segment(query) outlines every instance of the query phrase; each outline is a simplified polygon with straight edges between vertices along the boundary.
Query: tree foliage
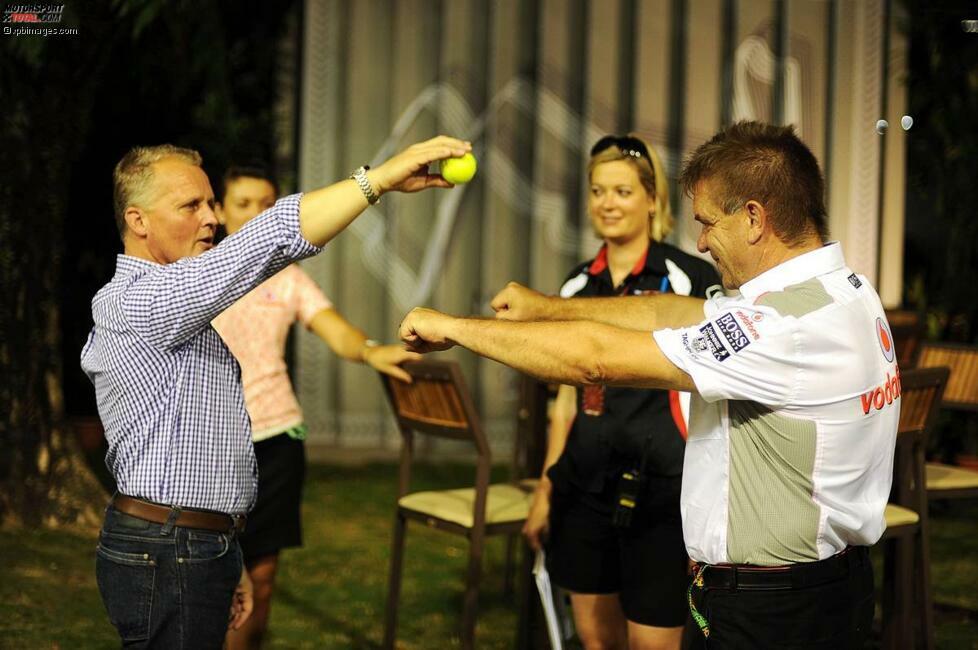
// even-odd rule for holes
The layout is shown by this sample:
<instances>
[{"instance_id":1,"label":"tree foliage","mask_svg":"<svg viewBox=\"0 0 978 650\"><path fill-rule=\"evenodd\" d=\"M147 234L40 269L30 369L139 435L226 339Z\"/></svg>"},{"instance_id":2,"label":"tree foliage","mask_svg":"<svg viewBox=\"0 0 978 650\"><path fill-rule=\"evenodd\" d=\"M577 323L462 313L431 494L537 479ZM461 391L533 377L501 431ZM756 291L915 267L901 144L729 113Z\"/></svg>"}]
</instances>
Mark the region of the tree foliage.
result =
<instances>
[{"instance_id":1,"label":"tree foliage","mask_svg":"<svg viewBox=\"0 0 978 650\"><path fill-rule=\"evenodd\" d=\"M0 192L0 292L6 303L0 322L0 403L8 415L3 424L4 449L0 457L0 517L6 522L40 523L51 516L48 502L71 503L58 517L62 520L91 520L92 513L82 500L64 498L61 491L90 493L93 488L65 431L63 417L62 366L59 352L61 317L58 289L65 247L63 226L68 202L67 179L88 131L95 87L88 81L105 67L112 48L105 40L88 41L77 37L5 36L0 64L0 96L4 97L5 124L0 133L0 167L3 171ZM83 16L65 14L65 23L96 32L91 25L113 20L108 6Z\"/></svg>"},{"instance_id":2,"label":"tree foliage","mask_svg":"<svg viewBox=\"0 0 978 650\"><path fill-rule=\"evenodd\" d=\"M978 229L973 192L978 172L978 34L967 32L961 20L978 18L972 1L956 0L934 3L924 0L907 0L909 19L905 27L910 37L911 46L908 78L910 114L915 120L908 139L906 288L908 303L929 314L931 337L947 340L974 341L978 338L978 285L973 277L978 265Z\"/></svg>"},{"instance_id":3,"label":"tree foliage","mask_svg":"<svg viewBox=\"0 0 978 650\"><path fill-rule=\"evenodd\" d=\"M89 304L95 289L110 278L120 246L111 217L111 167L132 145L172 142L200 149L214 171L240 155L270 158L274 149L275 70L282 31L293 3L163 1L159 0L94 0L83 3L66 3L61 27L77 27L78 35L50 36L5 35L0 43L0 95L5 109L0 134L0 287L5 307L0 312L0 410L7 414L0 424L0 523L30 525L96 521L103 499L66 426L66 404L91 404L91 387L79 381L78 355L91 324Z\"/></svg>"}]
</instances>

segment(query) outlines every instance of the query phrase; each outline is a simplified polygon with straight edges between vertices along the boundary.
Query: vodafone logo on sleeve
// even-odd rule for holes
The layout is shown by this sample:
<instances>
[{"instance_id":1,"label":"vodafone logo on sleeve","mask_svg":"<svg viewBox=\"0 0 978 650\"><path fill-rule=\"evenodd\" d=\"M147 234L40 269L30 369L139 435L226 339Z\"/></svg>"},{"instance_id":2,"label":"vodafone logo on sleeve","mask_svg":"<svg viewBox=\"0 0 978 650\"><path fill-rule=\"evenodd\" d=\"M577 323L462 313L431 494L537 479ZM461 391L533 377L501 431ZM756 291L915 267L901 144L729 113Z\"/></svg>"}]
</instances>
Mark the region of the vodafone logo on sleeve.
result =
<instances>
[{"instance_id":1,"label":"vodafone logo on sleeve","mask_svg":"<svg viewBox=\"0 0 978 650\"><path fill-rule=\"evenodd\" d=\"M894 367L893 374L887 373L884 382L860 396L862 411L864 415L869 415L872 410L878 411L891 404L900 397L902 392L899 369ZM893 363L895 359L895 348L892 336L887 324L883 319L878 317L875 322L876 332L881 351L887 363Z\"/></svg>"},{"instance_id":2,"label":"vodafone logo on sleeve","mask_svg":"<svg viewBox=\"0 0 978 650\"><path fill-rule=\"evenodd\" d=\"M895 356L895 350L892 336L887 325L879 316L876 320L876 325L877 335L883 356L888 362L893 363Z\"/></svg>"}]
</instances>

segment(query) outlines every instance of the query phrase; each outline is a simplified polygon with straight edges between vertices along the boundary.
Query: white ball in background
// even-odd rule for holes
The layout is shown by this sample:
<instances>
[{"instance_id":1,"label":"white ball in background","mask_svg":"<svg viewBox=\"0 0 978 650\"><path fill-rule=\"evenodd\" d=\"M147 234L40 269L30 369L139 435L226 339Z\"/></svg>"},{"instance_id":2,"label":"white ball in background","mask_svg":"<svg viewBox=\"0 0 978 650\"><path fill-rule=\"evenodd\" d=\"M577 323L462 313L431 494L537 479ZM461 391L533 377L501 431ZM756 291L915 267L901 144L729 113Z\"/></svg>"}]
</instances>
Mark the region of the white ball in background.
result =
<instances>
[{"instance_id":1,"label":"white ball in background","mask_svg":"<svg viewBox=\"0 0 978 650\"><path fill-rule=\"evenodd\" d=\"M876 122L876 132L881 135L885 134L889 126L888 122L884 119L881 119Z\"/></svg>"},{"instance_id":2,"label":"white ball in background","mask_svg":"<svg viewBox=\"0 0 978 650\"><path fill-rule=\"evenodd\" d=\"M903 130L908 131L913 125L914 121L912 117L908 115L904 115L901 119L901 126Z\"/></svg>"}]
</instances>

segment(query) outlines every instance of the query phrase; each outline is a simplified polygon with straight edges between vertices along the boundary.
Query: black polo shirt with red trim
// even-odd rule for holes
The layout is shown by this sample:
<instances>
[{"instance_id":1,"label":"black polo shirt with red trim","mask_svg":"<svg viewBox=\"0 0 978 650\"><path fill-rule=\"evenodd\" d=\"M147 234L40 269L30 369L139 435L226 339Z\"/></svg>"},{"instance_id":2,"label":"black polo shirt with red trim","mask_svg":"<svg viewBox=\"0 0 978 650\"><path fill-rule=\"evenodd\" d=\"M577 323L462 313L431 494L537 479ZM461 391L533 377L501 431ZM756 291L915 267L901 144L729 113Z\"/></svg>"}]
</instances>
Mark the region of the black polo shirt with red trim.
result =
<instances>
[{"instance_id":1,"label":"black polo shirt with red trim","mask_svg":"<svg viewBox=\"0 0 978 650\"><path fill-rule=\"evenodd\" d=\"M610 387L601 387L597 390L577 388L577 412L563 454L547 473L557 490L575 487L591 494L613 490L621 471L638 468L645 448L645 474L653 476L679 476L682 472L685 437L685 426L680 395L673 391ZM669 244L650 242L650 246L631 272L617 287L613 286L605 246L596 257L575 267L568 276L560 291L562 297L588 297L651 294L666 292L703 297L709 288L720 285L720 279L712 265Z\"/></svg>"}]
</instances>

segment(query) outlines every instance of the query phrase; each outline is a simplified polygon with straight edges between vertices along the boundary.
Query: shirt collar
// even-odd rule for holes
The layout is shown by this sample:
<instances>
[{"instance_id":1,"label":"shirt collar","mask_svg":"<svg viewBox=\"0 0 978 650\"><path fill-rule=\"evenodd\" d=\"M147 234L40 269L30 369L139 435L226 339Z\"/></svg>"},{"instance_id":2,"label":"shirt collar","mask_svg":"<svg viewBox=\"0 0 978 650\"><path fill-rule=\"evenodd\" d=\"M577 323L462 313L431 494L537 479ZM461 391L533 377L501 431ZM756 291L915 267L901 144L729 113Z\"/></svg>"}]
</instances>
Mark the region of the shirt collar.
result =
<instances>
[{"instance_id":1,"label":"shirt collar","mask_svg":"<svg viewBox=\"0 0 978 650\"><path fill-rule=\"evenodd\" d=\"M783 290L785 287L800 283L811 278L841 269L845 264L840 242L828 242L820 248L790 259L760 274L741 286L740 291L745 298L753 300L764 293Z\"/></svg>"},{"instance_id":2,"label":"shirt collar","mask_svg":"<svg viewBox=\"0 0 978 650\"><path fill-rule=\"evenodd\" d=\"M160 266L159 264L142 258L121 254L117 254L116 273L117 276L126 276L147 271Z\"/></svg>"},{"instance_id":3,"label":"shirt collar","mask_svg":"<svg viewBox=\"0 0 978 650\"><path fill-rule=\"evenodd\" d=\"M663 248L650 240L649 245L644 253L637 261L630 273L631 276L638 276L644 270L648 269L656 272L660 275L664 275L668 273L668 269L665 265L665 260ZM604 272L608 268L607 253L607 246L606 244L601 247L599 252L587 270L590 275L597 276Z\"/></svg>"}]
</instances>

